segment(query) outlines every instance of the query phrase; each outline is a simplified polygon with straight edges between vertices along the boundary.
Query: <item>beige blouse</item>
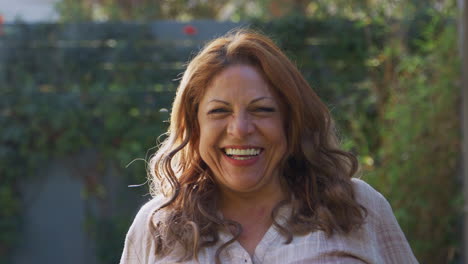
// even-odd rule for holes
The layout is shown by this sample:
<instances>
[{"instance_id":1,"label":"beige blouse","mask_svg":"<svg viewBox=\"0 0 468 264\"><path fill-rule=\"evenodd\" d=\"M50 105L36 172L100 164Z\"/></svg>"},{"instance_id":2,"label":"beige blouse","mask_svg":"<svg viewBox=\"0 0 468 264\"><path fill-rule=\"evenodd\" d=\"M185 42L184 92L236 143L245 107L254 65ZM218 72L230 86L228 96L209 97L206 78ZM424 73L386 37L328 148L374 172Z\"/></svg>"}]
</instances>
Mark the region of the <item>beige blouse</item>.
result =
<instances>
[{"instance_id":1,"label":"beige blouse","mask_svg":"<svg viewBox=\"0 0 468 264\"><path fill-rule=\"evenodd\" d=\"M400 264L411 263L418 263L402 231L399 226L390 206L384 197L364 181L357 179L352 179L356 193L357 201L369 210L364 226L348 235L335 235L328 237L321 231L312 232L304 236L295 236L290 244L284 244L285 239L281 236L274 226L270 227L256 248L254 256L250 257L239 243L235 242L221 252L221 263L276 264L302 264L309 263L320 264L357 263L396 263ZM153 199L141 208L127 234L120 264L134 264L179 263L177 251L169 257L159 258L154 255L154 243L148 228L149 215L162 203L157 199ZM219 245L233 237L230 233L220 232L220 240L217 245L201 250L198 260L187 261L183 263L214 263L215 252ZM288 214L288 208L279 211L277 222L284 223Z\"/></svg>"}]
</instances>

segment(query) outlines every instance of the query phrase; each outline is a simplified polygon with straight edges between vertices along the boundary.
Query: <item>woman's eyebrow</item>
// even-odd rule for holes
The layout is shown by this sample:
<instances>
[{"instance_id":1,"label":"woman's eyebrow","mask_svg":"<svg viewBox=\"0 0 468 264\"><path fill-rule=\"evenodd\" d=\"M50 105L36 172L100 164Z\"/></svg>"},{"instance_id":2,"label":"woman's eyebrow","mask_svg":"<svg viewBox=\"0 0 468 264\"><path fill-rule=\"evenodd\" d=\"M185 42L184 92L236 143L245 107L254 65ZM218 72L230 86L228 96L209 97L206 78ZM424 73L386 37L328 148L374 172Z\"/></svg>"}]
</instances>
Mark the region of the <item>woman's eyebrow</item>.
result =
<instances>
[{"instance_id":1,"label":"woman's eyebrow","mask_svg":"<svg viewBox=\"0 0 468 264\"><path fill-rule=\"evenodd\" d=\"M221 103L227 105L229 105L229 103L225 101L217 99L213 99L208 102L209 103Z\"/></svg>"},{"instance_id":2,"label":"woman's eyebrow","mask_svg":"<svg viewBox=\"0 0 468 264\"><path fill-rule=\"evenodd\" d=\"M274 100L274 98L265 96L263 97L261 97L254 99L250 102L251 104L259 101L267 99L275 101Z\"/></svg>"},{"instance_id":3,"label":"woman's eyebrow","mask_svg":"<svg viewBox=\"0 0 468 264\"><path fill-rule=\"evenodd\" d=\"M257 98L256 98L251 101L250 100L250 104L263 100L273 100L274 102L274 98L265 96ZM231 104L227 102L219 99L213 99L207 102L210 103L221 103L226 105L230 105Z\"/></svg>"}]
</instances>

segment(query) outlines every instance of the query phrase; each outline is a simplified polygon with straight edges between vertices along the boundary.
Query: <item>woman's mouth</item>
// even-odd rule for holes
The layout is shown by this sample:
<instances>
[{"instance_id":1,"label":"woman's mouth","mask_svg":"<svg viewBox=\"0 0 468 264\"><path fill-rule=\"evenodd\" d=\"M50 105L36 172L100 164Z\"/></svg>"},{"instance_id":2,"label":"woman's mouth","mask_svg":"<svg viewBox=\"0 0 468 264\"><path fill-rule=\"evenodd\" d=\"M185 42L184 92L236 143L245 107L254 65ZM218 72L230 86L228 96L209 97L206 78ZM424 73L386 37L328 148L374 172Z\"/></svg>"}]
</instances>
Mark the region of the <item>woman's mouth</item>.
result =
<instances>
[{"instance_id":1,"label":"woman's mouth","mask_svg":"<svg viewBox=\"0 0 468 264\"><path fill-rule=\"evenodd\" d=\"M227 147L222 149L226 157L234 161L248 161L252 160L253 161L260 155L263 150L262 148L254 147L245 147L239 148L231 147ZM236 165L247 165L249 164L240 163L236 162Z\"/></svg>"}]
</instances>

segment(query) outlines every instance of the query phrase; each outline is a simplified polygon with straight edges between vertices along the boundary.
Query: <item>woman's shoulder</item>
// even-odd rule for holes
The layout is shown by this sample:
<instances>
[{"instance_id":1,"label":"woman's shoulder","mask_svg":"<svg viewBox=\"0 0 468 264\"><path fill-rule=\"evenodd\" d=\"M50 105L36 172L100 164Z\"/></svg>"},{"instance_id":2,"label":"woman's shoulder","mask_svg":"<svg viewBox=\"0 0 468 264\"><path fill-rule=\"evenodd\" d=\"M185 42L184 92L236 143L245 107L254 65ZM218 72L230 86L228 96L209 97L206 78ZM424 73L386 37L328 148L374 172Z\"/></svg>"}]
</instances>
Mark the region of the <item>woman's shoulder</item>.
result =
<instances>
[{"instance_id":1,"label":"woman's shoulder","mask_svg":"<svg viewBox=\"0 0 468 264\"><path fill-rule=\"evenodd\" d=\"M352 178L352 182L355 194L355 198L358 203L366 209L367 213L367 220L375 224L381 224L382 220L395 218L392 207L388 201L380 192L375 189L365 181L357 178Z\"/></svg>"},{"instance_id":2,"label":"woman's shoulder","mask_svg":"<svg viewBox=\"0 0 468 264\"><path fill-rule=\"evenodd\" d=\"M391 205L383 195L366 182L360 179L353 178L352 181L355 193L355 197L357 202L366 209L366 215L364 227L373 233L378 239L383 238L382 241L386 241L389 237L394 238L398 238L398 243L404 244L405 250L409 248L407 245L406 239L393 212Z\"/></svg>"},{"instance_id":3,"label":"woman's shoulder","mask_svg":"<svg viewBox=\"0 0 468 264\"><path fill-rule=\"evenodd\" d=\"M154 197L143 205L139 210L132 223L126 236L124 248L120 263L123 264L146 263L151 263L154 257L152 253L154 250L154 241L150 227L150 221L156 218L162 217L158 210L162 206L166 199L162 197Z\"/></svg>"},{"instance_id":4,"label":"woman's shoulder","mask_svg":"<svg viewBox=\"0 0 468 264\"><path fill-rule=\"evenodd\" d=\"M382 203L388 203L384 196L365 181L358 178L353 178L351 179L355 195L356 201L369 210L379 209Z\"/></svg>"},{"instance_id":5,"label":"woman's shoulder","mask_svg":"<svg viewBox=\"0 0 468 264\"><path fill-rule=\"evenodd\" d=\"M155 196L144 204L140 209L138 212L136 217L143 216L147 216L156 210L160 209L160 208L164 203L168 199L162 196Z\"/></svg>"},{"instance_id":6,"label":"woman's shoulder","mask_svg":"<svg viewBox=\"0 0 468 264\"><path fill-rule=\"evenodd\" d=\"M371 236L371 240L370 244L376 245L379 257L381 263L418 263L413 254L404 234L401 229L390 205L386 198L362 179L353 178L352 182L355 193L355 197L357 202L367 210L366 219L363 228Z\"/></svg>"},{"instance_id":7,"label":"woman's shoulder","mask_svg":"<svg viewBox=\"0 0 468 264\"><path fill-rule=\"evenodd\" d=\"M157 212L166 200L167 199L161 196L156 196L151 199L144 204L139 210L136 215L131 225L126 238L133 240L133 239L138 240L145 236L148 236L149 232L150 220L157 221L157 219L162 217L162 213Z\"/></svg>"}]
</instances>

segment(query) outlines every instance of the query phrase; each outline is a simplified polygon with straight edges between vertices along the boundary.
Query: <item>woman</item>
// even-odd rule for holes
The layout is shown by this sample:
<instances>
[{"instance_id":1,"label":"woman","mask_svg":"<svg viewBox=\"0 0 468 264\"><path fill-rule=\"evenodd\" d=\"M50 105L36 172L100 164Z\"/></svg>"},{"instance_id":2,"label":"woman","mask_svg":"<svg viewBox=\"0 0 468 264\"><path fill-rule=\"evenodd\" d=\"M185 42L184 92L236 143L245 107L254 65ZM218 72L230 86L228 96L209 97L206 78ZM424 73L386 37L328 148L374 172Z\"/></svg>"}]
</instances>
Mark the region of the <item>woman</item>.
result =
<instances>
[{"instance_id":1,"label":"woman","mask_svg":"<svg viewBox=\"0 0 468 264\"><path fill-rule=\"evenodd\" d=\"M417 263L387 201L377 192L361 180L351 178L357 170L357 161L353 155L339 149L329 111L310 87L297 69L270 39L262 35L247 31L237 31L215 40L207 45L190 63L182 78L173 106L168 136L150 162L151 188L155 198L144 206L137 215L127 235L121 263L390 263Z\"/></svg>"}]
</instances>

